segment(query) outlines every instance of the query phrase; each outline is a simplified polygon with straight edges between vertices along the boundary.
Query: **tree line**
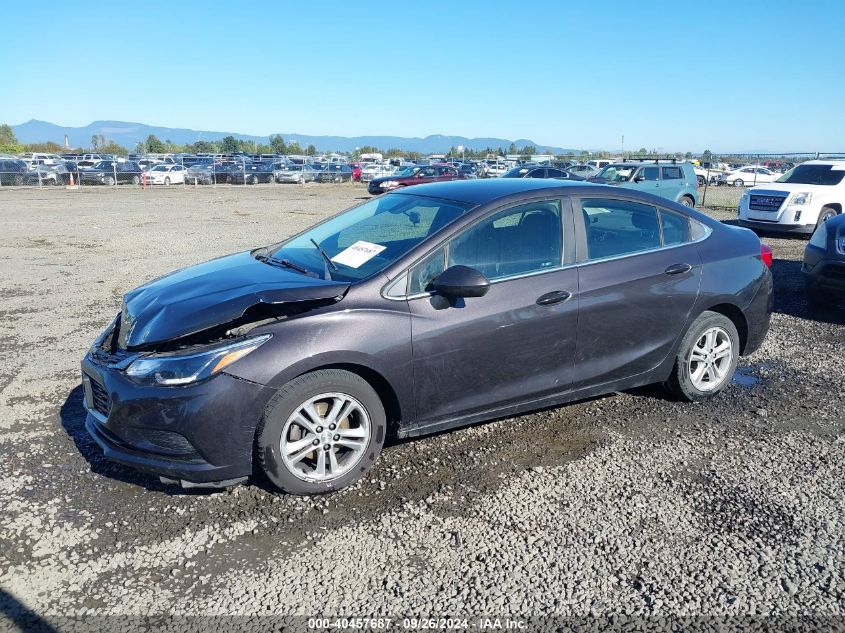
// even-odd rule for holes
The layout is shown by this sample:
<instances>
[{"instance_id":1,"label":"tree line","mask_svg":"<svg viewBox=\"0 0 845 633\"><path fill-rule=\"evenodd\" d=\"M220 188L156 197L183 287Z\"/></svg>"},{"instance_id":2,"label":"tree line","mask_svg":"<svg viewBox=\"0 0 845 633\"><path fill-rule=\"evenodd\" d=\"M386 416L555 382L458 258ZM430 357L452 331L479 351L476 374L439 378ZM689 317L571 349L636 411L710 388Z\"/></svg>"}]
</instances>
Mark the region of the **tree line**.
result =
<instances>
[{"instance_id":1,"label":"tree line","mask_svg":"<svg viewBox=\"0 0 845 633\"><path fill-rule=\"evenodd\" d=\"M138 142L134 149L136 153L234 154L239 153L255 154L304 155L313 156L319 152L313 144L303 148L298 142L286 143L281 135L270 135L268 144L234 138L230 135L215 141L197 141L193 143L181 145L168 140L161 140L151 133L144 142ZM24 152L67 153L104 153L124 156L129 153L127 149L102 135L92 135L90 147L69 149L51 141L41 143L23 144L19 142L10 125L0 123L0 153L19 154ZM525 161L533 154L554 154L551 150L543 151L532 145L518 147L514 142L508 147L489 147L478 149L450 147L448 156L479 160L518 154ZM363 146L350 153L354 159L365 153L380 153L388 158L403 157L413 161L424 157L423 153L395 148L383 149L371 146ZM558 160L588 160L592 158L609 158L619 156L618 152L597 151L593 152L584 150L554 155ZM624 157L673 157L680 160L694 158L692 152L661 154L656 150L643 147L636 151L624 152ZM711 152L707 149L702 156L703 161L710 160Z\"/></svg>"}]
</instances>

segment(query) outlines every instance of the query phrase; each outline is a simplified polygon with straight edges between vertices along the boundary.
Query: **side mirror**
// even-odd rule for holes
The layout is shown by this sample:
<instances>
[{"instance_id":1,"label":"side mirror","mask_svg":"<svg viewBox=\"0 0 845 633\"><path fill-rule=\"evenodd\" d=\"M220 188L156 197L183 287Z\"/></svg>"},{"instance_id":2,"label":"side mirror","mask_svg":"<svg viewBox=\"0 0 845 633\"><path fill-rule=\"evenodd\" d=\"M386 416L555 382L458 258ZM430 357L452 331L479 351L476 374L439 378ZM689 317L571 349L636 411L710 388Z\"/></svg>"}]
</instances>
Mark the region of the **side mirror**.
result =
<instances>
[{"instance_id":1,"label":"side mirror","mask_svg":"<svg viewBox=\"0 0 845 633\"><path fill-rule=\"evenodd\" d=\"M644 181L645 181L645 177L641 175L638 175L634 180L634 182L638 183Z\"/></svg>"},{"instance_id":2,"label":"side mirror","mask_svg":"<svg viewBox=\"0 0 845 633\"><path fill-rule=\"evenodd\" d=\"M456 265L448 268L435 278L432 283L436 293L449 298L458 298L481 297L487 294L490 286L489 280L480 272L472 268L461 265Z\"/></svg>"}]
</instances>

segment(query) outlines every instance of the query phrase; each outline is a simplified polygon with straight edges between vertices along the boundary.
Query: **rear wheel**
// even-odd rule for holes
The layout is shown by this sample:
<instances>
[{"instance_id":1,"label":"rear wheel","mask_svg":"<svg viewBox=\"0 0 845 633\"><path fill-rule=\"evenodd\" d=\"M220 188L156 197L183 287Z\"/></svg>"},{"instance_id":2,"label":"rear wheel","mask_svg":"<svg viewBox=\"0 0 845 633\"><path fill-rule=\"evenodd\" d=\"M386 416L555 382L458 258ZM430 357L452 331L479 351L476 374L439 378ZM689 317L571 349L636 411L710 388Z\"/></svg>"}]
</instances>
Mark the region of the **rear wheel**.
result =
<instances>
[{"instance_id":1,"label":"rear wheel","mask_svg":"<svg viewBox=\"0 0 845 633\"><path fill-rule=\"evenodd\" d=\"M132 181L131 181L133 185L139 185L140 183L140 178L137 174L132 177Z\"/></svg>"},{"instance_id":2,"label":"rear wheel","mask_svg":"<svg viewBox=\"0 0 845 633\"><path fill-rule=\"evenodd\" d=\"M327 369L304 374L283 386L267 406L256 436L257 459L265 475L275 486L289 493L305 495L319 494L341 489L355 482L367 472L380 454L386 434L386 418L383 404L372 386L359 376L345 370Z\"/></svg>"},{"instance_id":3,"label":"rear wheel","mask_svg":"<svg viewBox=\"0 0 845 633\"><path fill-rule=\"evenodd\" d=\"M696 401L711 397L723 389L729 383L737 365L740 349L739 335L732 321L720 313L705 311L692 324L683 339L676 358L672 373L666 385L671 392L681 400Z\"/></svg>"},{"instance_id":4,"label":"rear wheel","mask_svg":"<svg viewBox=\"0 0 845 633\"><path fill-rule=\"evenodd\" d=\"M681 204L687 207L694 207L694 200L689 196L683 196L680 201Z\"/></svg>"},{"instance_id":5,"label":"rear wheel","mask_svg":"<svg viewBox=\"0 0 845 633\"><path fill-rule=\"evenodd\" d=\"M733 183L734 186L740 187L744 186L744 182L742 179L738 178L739 179L735 179Z\"/></svg>"},{"instance_id":6,"label":"rear wheel","mask_svg":"<svg viewBox=\"0 0 845 633\"><path fill-rule=\"evenodd\" d=\"M257 175L253 175L251 178L251 184L256 185L259 183L259 179Z\"/></svg>"},{"instance_id":7,"label":"rear wheel","mask_svg":"<svg viewBox=\"0 0 845 633\"><path fill-rule=\"evenodd\" d=\"M112 186L115 185L115 180L113 176L106 176L104 179L104 184L108 186Z\"/></svg>"},{"instance_id":8,"label":"rear wheel","mask_svg":"<svg viewBox=\"0 0 845 633\"><path fill-rule=\"evenodd\" d=\"M169 186L171 183L171 181L169 177L165 177L164 181L164 185L167 186Z\"/></svg>"},{"instance_id":9,"label":"rear wheel","mask_svg":"<svg viewBox=\"0 0 845 633\"><path fill-rule=\"evenodd\" d=\"M701 176L697 176L697 183L699 187L704 187L706 183L705 177Z\"/></svg>"}]
</instances>

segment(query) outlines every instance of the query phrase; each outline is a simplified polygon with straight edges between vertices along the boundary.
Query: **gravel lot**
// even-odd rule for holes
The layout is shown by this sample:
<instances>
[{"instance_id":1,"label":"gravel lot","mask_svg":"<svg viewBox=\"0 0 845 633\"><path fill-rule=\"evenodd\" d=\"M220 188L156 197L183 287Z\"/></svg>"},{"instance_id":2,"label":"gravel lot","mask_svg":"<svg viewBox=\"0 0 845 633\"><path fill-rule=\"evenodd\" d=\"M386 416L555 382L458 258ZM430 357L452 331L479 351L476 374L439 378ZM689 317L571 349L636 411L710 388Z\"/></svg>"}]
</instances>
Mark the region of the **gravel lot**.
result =
<instances>
[{"instance_id":1,"label":"gravel lot","mask_svg":"<svg viewBox=\"0 0 845 633\"><path fill-rule=\"evenodd\" d=\"M438 616L446 614L574 617L615 613L636 616L725 616L742 631L751 615L816 618L819 626L845 625L845 400L843 396L845 312L808 315L799 270L803 239L766 239L774 247L777 303L769 337L760 352L742 360L736 383L713 401L694 405L671 402L660 389L642 389L388 446L368 479L348 490L319 498L294 498L250 484L221 492L186 492L107 461L84 432L78 360L118 309L122 292L170 270L279 239L367 196L361 185L312 185L165 189L0 190L0 486L0 626L73 615L105 629L108 615L225 614L251 616L320 614Z\"/></svg>"}]
</instances>

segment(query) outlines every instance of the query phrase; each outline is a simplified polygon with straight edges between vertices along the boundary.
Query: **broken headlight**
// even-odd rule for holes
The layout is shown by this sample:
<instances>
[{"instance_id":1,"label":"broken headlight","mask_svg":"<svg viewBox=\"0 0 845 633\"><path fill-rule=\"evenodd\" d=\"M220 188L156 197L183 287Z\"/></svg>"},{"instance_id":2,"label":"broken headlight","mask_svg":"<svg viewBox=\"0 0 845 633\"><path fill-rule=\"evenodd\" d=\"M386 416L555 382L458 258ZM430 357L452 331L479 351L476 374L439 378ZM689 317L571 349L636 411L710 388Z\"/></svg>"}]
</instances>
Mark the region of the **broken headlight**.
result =
<instances>
[{"instance_id":1,"label":"broken headlight","mask_svg":"<svg viewBox=\"0 0 845 633\"><path fill-rule=\"evenodd\" d=\"M125 371L130 378L137 382L167 386L183 385L200 381L215 375L229 365L249 354L271 338L270 333L229 343L210 347L197 351L144 356L138 358L129 365Z\"/></svg>"}]
</instances>

